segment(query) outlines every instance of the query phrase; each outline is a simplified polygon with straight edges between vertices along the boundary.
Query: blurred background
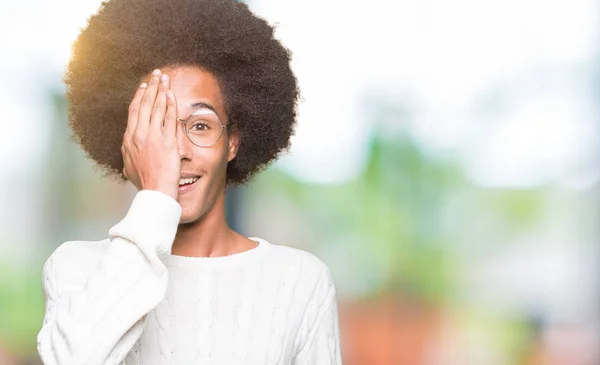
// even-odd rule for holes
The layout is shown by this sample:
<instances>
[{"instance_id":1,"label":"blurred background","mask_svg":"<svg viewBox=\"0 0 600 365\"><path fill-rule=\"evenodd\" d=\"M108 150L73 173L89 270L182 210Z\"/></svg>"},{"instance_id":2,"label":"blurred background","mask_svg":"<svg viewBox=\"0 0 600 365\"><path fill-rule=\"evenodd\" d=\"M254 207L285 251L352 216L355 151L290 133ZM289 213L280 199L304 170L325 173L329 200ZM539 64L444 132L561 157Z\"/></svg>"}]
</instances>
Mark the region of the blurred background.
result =
<instances>
[{"instance_id":1,"label":"blurred background","mask_svg":"<svg viewBox=\"0 0 600 365\"><path fill-rule=\"evenodd\" d=\"M351 2L336 0L250 0L251 9L278 26L277 35L294 53L293 64L303 96L298 127L291 152L245 187L229 192L230 223L243 233L313 252L330 266L338 291L344 365L600 365L600 282L598 241L600 237L600 3L592 0L376 0ZM41 281L42 265L53 250L65 240L97 240L105 238L110 227L124 217L136 189L102 177L69 137L62 74L77 32L100 5L100 0L4 1L0 17L0 211L0 365L40 364L35 347L44 309Z\"/></svg>"}]
</instances>

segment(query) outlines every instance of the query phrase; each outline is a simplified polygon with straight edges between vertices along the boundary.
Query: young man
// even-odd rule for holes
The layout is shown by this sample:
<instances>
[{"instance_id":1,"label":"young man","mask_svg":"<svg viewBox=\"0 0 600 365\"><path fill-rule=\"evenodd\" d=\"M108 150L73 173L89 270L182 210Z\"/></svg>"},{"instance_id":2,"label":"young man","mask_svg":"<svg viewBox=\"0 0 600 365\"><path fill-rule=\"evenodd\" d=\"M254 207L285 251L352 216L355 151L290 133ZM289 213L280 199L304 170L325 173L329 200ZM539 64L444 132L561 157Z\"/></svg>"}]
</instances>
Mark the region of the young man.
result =
<instances>
[{"instance_id":1,"label":"young man","mask_svg":"<svg viewBox=\"0 0 600 365\"><path fill-rule=\"evenodd\" d=\"M77 139L89 157L112 173L132 182L139 189L125 218L110 229L107 239L98 242L80 241L66 242L56 249L44 266L43 280L47 310L38 338L38 351L45 365L158 364L341 364L335 286L326 264L307 252L243 236L230 229L225 221L224 196L227 185L244 183L288 147L295 121L298 94L288 52L273 36L273 28L252 14L245 5L232 0L113 0L105 2L77 39L66 75L70 124Z\"/></svg>"}]
</instances>

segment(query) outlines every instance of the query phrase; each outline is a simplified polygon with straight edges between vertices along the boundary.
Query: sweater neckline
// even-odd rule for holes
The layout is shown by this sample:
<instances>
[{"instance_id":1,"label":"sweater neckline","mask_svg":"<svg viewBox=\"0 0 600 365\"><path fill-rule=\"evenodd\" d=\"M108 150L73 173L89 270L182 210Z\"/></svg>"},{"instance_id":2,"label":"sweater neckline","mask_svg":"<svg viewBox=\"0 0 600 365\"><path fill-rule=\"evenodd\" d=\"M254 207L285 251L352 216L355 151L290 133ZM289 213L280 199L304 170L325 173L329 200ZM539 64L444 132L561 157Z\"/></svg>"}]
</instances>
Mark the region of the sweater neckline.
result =
<instances>
[{"instance_id":1,"label":"sweater neckline","mask_svg":"<svg viewBox=\"0 0 600 365\"><path fill-rule=\"evenodd\" d=\"M165 257L165 264L170 267L208 268L219 269L231 268L238 267L249 261L255 261L260 257L261 257L271 244L266 240L256 237L247 237L259 244L257 246L248 250L230 255L214 257L205 257L183 256L170 254Z\"/></svg>"}]
</instances>

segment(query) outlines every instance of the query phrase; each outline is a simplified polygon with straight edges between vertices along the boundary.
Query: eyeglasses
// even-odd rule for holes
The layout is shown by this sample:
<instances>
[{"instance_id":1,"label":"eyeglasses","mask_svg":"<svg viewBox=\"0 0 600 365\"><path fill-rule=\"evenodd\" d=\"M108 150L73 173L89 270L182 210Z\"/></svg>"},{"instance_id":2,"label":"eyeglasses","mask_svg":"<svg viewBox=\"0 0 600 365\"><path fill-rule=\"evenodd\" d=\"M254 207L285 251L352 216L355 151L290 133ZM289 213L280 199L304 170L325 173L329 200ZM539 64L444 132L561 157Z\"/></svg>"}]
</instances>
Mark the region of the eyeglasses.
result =
<instances>
[{"instance_id":1,"label":"eyeglasses","mask_svg":"<svg viewBox=\"0 0 600 365\"><path fill-rule=\"evenodd\" d=\"M223 131L229 127L230 125L225 126L216 112L207 106L201 106L184 119L176 119L179 121L183 122L186 134L190 141L195 145L201 147L209 147L217 143L223 135Z\"/></svg>"}]
</instances>

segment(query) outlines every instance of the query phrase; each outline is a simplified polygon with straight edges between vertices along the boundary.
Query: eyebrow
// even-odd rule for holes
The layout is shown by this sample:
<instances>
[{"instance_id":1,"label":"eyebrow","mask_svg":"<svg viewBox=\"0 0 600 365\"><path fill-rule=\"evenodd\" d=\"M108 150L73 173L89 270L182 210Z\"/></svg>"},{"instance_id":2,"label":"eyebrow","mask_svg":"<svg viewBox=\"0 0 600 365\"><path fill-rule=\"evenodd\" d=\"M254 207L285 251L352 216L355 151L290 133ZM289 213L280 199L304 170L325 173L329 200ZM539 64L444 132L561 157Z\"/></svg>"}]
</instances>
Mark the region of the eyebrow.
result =
<instances>
[{"instance_id":1,"label":"eyebrow","mask_svg":"<svg viewBox=\"0 0 600 365\"><path fill-rule=\"evenodd\" d=\"M195 108L202 107L207 108L211 110L216 114L219 115L216 110L213 106L204 102L196 102L189 105L189 108Z\"/></svg>"},{"instance_id":2,"label":"eyebrow","mask_svg":"<svg viewBox=\"0 0 600 365\"><path fill-rule=\"evenodd\" d=\"M213 106L205 102L196 102L191 104L187 107L192 108L199 108L203 107L208 109L214 112L219 119L223 122L223 118L221 116L216 110Z\"/></svg>"}]
</instances>

